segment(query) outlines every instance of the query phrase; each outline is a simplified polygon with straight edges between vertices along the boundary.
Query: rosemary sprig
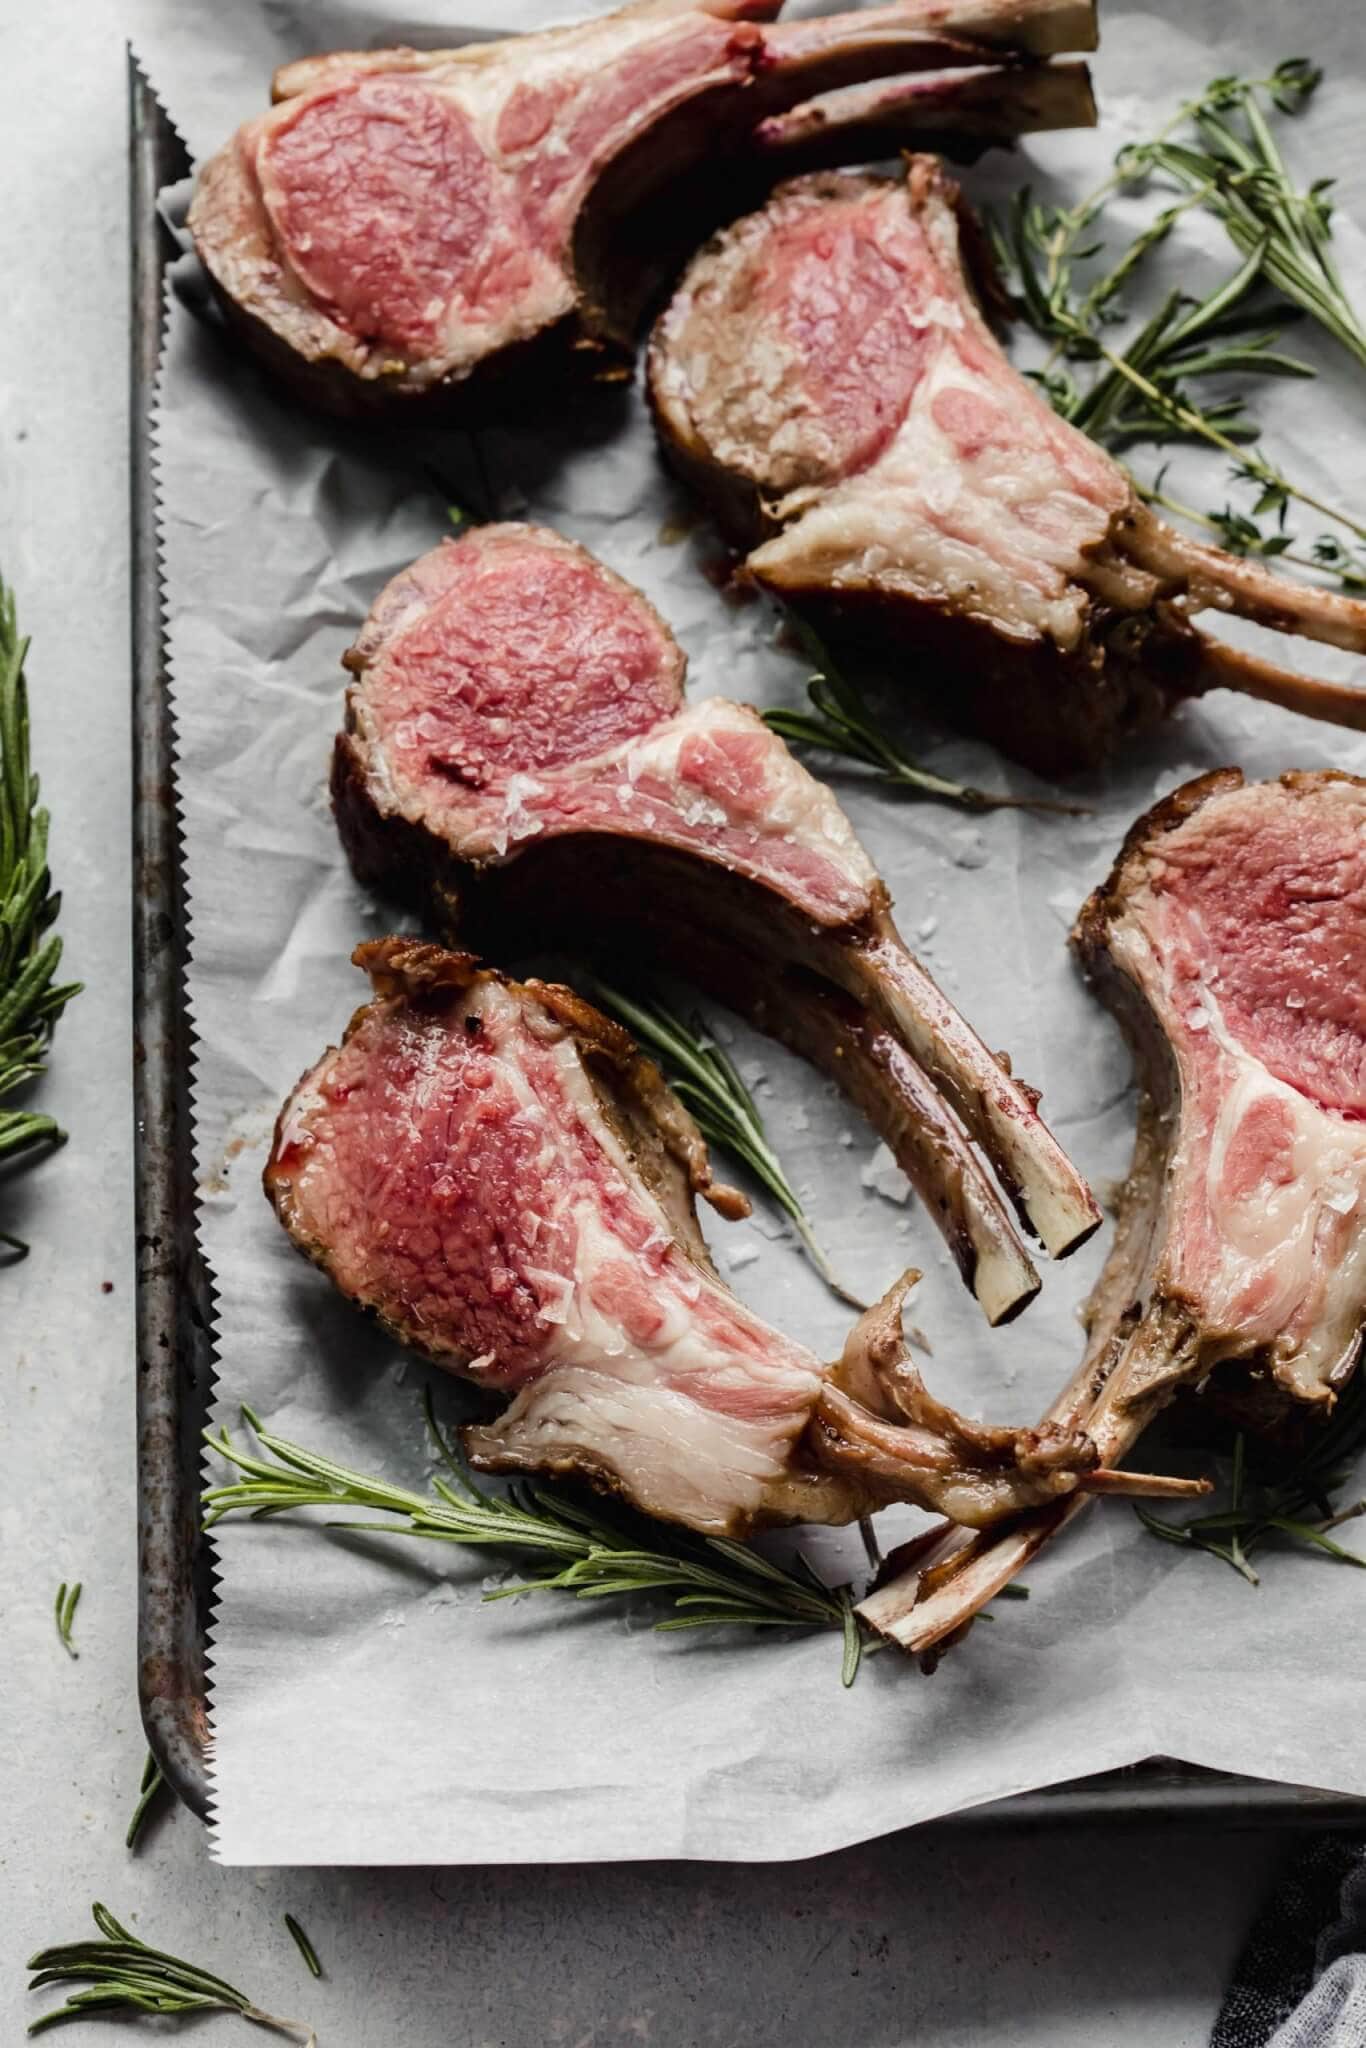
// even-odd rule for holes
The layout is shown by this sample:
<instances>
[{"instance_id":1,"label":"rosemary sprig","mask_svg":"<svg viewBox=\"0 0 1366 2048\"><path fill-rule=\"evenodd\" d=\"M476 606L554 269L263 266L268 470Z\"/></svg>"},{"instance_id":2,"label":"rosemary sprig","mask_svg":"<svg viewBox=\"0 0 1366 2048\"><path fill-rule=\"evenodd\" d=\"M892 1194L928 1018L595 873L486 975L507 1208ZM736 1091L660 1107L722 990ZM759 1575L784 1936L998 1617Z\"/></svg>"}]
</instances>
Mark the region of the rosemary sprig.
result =
<instances>
[{"instance_id":1,"label":"rosemary sprig","mask_svg":"<svg viewBox=\"0 0 1366 2048\"><path fill-rule=\"evenodd\" d=\"M79 1658L79 1652L73 1643L72 1630L76 1611L82 1592L82 1586L79 1581L69 1585L64 1581L59 1585L54 1606L54 1616L59 1639L73 1661Z\"/></svg>"},{"instance_id":2,"label":"rosemary sprig","mask_svg":"<svg viewBox=\"0 0 1366 2048\"><path fill-rule=\"evenodd\" d=\"M840 671L822 642L801 623L796 630L817 671L806 680L809 710L776 707L763 713L766 724L787 742L853 761L874 771L879 780L927 798L951 802L973 812L1015 808L1079 815L1079 807L1052 801L1021 798L964 785L920 767L880 728L870 705L854 684Z\"/></svg>"},{"instance_id":3,"label":"rosemary sprig","mask_svg":"<svg viewBox=\"0 0 1366 2048\"><path fill-rule=\"evenodd\" d=\"M687 1024L656 999L632 997L592 976L583 976L585 988L598 1006L614 1014L658 1061L675 1092L683 1100L709 1142L728 1151L752 1173L788 1217L810 1261L826 1285L838 1298L861 1310L868 1305L839 1282L814 1235L810 1221L769 1139L758 1107L733 1062L696 1013Z\"/></svg>"},{"instance_id":4,"label":"rosemary sprig","mask_svg":"<svg viewBox=\"0 0 1366 2048\"><path fill-rule=\"evenodd\" d=\"M283 1917L284 1924L299 1951L310 1974L317 1980L322 1976L322 1967L312 1943L302 1927L292 1914L286 1913Z\"/></svg>"},{"instance_id":5,"label":"rosemary sprig","mask_svg":"<svg viewBox=\"0 0 1366 2048\"><path fill-rule=\"evenodd\" d=\"M488 1602L531 1591L562 1590L584 1599L648 1593L664 1597L674 1611L654 1624L662 1632L722 1626L840 1630L844 1642L843 1683L852 1685L865 1643L848 1588L828 1589L804 1563L800 1574L786 1571L746 1546L720 1537L700 1538L636 1515L606 1516L559 1492L535 1483L515 1484L503 1495L479 1487L437 1425L429 1393L423 1396L427 1427L444 1469L425 1496L352 1470L266 1431L249 1407L241 1412L269 1459L239 1447L225 1431L204 1440L242 1476L205 1492L206 1529L233 1512L260 1518L309 1507L369 1511L392 1520L334 1520L326 1526L520 1553L545 1562L524 1580L483 1594Z\"/></svg>"},{"instance_id":6,"label":"rosemary sprig","mask_svg":"<svg viewBox=\"0 0 1366 2048\"><path fill-rule=\"evenodd\" d=\"M146 1756L140 1783L139 1797L132 1813L125 1837L125 1848L131 1852L136 1852L142 1830L151 1808L165 1785L165 1778L150 1749Z\"/></svg>"},{"instance_id":7,"label":"rosemary sprig","mask_svg":"<svg viewBox=\"0 0 1366 2048\"><path fill-rule=\"evenodd\" d=\"M1228 456L1233 484L1255 494L1251 511L1198 511L1139 483L1144 497L1195 521L1235 551L1332 573L1349 590L1366 586L1366 524L1292 480L1261 447L1257 422L1225 380L1242 375L1310 378L1312 368L1278 346L1286 324L1307 312L1349 344L1362 330L1345 298L1327 246L1332 231L1322 185L1297 194L1267 122L1265 106L1297 114L1311 98L1320 74L1304 59L1288 59L1263 79L1219 78L1182 105L1152 140L1124 147L1101 185L1069 209L1041 205L1027 189L1016 195L1004 225L993 227L997 255L1018 288L1018 310L1052 348L1037 378L1055 410L1116 454L1142 443L1204 445ZM1105 332L1123 318L1122 301L1145 259L1195 206L1209 209L1224 223L1243 260L1203 301L1170 292L1120 348ZM1174 177L1183 195L1155 215L1116 260L1096 232L1097 220L1114 191L1155 171ZM1298 554L1284 521L1293 502L1334 523L1351 541L1325 534ZM1183 128L1193 130L1203 149L1175 139ZM1203 386L1219 379L1218 395L1205 399ZM1078 274L1087 265L1095 272L1084 286ZM1268 532L1258 523L1270 514L1276 522Z\"/></svg>"},{"instance_id":8,"label":"rosemary sprig","mask_svg":"<svg viewBox=\"0 0 1366 2048\"><path fill-rule=\"evenodd\" d=\"M1366 1569L1366 1557L1334 1541L1327 1531L1366 1513L1366 1501L1359 1500L1342 1509L1334 1501L1366 1444L1366 1379L1359 1372L1338 1400L1336 1410L1306 1449L1278 1474L1267 1472L1249 1481L1245 1438L1240 1434L1235 1438L1227 1504L1180 1522L1160 1516L1136 1504L1135 1510L1147 1531L1164 1541L1204 1551L1226 1563L1255 1587L1260 1580L1249 1559L1278 1539L1309 1548L1342 1563Z\"/></svg>"},{"instance_id":9,"label":"rosemary sprig","mask_svg":"<svg viewBox=\"0 0 1366 2048\"><path fill-rule=\"evenodd\" d=\"M71 1993L66 2002L30 2023L28 2034L37 2034L58 2026L116 2013L137 2018L215 2011L234 2012L256 2025L285 2035L307 2048L316 2048L316 2035L305 2023L281 2018L258 2007L246 1995L217 1975L144 1943L123 1927L106 1907L96 1901L91 1910L100 1938L45 1948L29 1960L31 1992L51 1985L76 1983L89 1987Z\"/></svg>"},{"instance_id":10,"label":"rosemary sprig","mask_svg":"<svg viewBox=\"0 0 1366 2048\"><path fill-rule=\"evenodd\" d=\"M30 766L27 694L23 667L29 642L18 634L14 593L0 578L0 1101L42 1074L55 1021L80 984L58 985L55 977L61 954L61 940L48 934L60 908L60 897L52 891L47 861L48 813L39 806L39 783ZM0 1107L0 1162L64 1137L51 1116ZM0 1241L20 1258L28 1251L23 1242L0 1232Z\"/></svg>"},{"instance_id":11,"label":"rosemary sprig","mask_svg":"<svg viewBox=\"0 0 1366 2048\"><path fill-rule=\"evenodd\" d=\"M1366 367L1366 329L1350 301L1331 252L1331 179L1316 180L1304 193L1297 190L1260 102L1264 93L1281 113L1297 114L1310 99L1323 74L1305 58L1285 60L1266 82L1225 77L1212 82L1189 116L1202 148L1161 137L1123 153L1124 174L1140 176L1153 169L1167 174L1221 222L1234 246L1245 255L1261 247L1268 281L1348 350L1362 367Z\"/></svg>"}]
</instances>

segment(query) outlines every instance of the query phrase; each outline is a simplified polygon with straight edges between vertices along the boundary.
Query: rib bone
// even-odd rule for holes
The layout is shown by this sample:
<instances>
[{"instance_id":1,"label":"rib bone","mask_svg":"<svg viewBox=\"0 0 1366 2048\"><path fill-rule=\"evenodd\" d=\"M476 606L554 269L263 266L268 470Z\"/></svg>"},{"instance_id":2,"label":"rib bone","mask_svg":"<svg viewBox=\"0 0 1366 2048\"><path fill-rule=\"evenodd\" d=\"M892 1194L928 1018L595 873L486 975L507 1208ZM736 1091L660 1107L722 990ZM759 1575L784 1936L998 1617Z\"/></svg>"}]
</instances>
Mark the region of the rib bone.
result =
<instances>
[{"instance_id":1,"label":"rib bone","mask_svg":"<svg viewBox=\"0 0 1366 2048\"><path fill-rule=\"evenodd\" d=\"M882 160L941 137L950 154L1030 133L1095 125L1095 107L1088 68L1083 63L1057 63L1012 69L994 68L874 82L823 95L758 123L753 141L784 175L847 163L855 159Z\"/></svg>"},{"instance_id":2,"label":"rib bone","mask_svg":"<svg viewBox=\"0 0 1366 2048\"><path fill-rule=\"evenodd\" d=\"M469 1460L481 1470L567 1473L619 1491L643 1510L709 1534L743 1535L770 1521L846 1522L900 1499L978 1524L1069 1493L1097 1461L1086 1438L971 1424L932 1399L897 1351L905 1281L856 1327L834 1372L749 1311L717 1278L695 1222L693 1190L732 1210L736 1198L711 1183L700 1134L658 1073L620 1030L563 986L512 982L461 956L413 940L387 939L357 949L376 996L352 1018L344 1040L303 1077L282 1110L264 1179L267 1195L294 1243L395 1336L507 1403L502 1412L461 1432Z\"/></svg>"},{"instance_id":3,"label":"rib bone","mask_svg":"<svg viewBox=\"0 0 1366 2048\"><path fill-rule=\"evenodd\" d=\"M1062 1430L1090 1436L1104 1468L1114 1466L1179 1387L1240 1377L1264 1411L1327 1410L1359 1360L1366 1303L1366 780L1330 773L1284 775L1278 782L1247 785L1237 770L1222 770L1185 785L1135 824L1109 880L1084 906L1073 939L1094 990L1115 1011L1134 1049L1142 1092L1134 1157L1122 1195L1114 1245L1088 1308L1088 1349L1079 1371L1046 1418ZM1075 1509L1072 1501L982 1543L949 1531L904 1583L881 1588L862 1611L906 1648L924 1651L948 1639ZM936 1575L922 1598L916 1581L929 1569Z\"/></svg>"}]
</instances>

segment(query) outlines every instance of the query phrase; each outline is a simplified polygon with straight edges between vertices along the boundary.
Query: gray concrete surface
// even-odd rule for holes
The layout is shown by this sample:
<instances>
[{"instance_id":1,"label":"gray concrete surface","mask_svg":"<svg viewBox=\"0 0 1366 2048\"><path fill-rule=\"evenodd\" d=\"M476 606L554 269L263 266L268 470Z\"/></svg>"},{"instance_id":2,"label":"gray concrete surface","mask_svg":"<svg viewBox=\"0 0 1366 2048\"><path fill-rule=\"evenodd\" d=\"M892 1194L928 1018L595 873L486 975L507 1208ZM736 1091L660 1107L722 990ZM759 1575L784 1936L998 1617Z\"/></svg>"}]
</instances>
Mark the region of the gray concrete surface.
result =
<instances>
[{"instance_id":1,"label":"gray concrete surface","mask_svg":"<svg viewBox=\"0 0 1366 2048\"><path fill-rule=\"evenodd\" d=\"M73 1134L67 1150L0 1203L35 1245L29 1263L0 1277L0 1552L7 1649L0 1675L0 2039L16 2043L38 2004L22 1995L22 1961L39 1943L82 1935L90 1899L102 1898L150 1938L217 1967L277 2012L308 2014L326 2048L540 2048L541 2043L778 2048L1005 2048L1194 2048L1203 2041L1239 1935L1281 1848L1269 1838L1197 1835L1172 1827L1117 1839L1055 1835L996 1842L910 1835L802 1867L220 1872L187 1813L166 1814L131 1862L121 1844L144 1750L133 1700L134 1559L129 1130L126 427L123 45L137 8L107 0L60 0L32 9L0 6L0 74L7 86L0 130L0 563L18 588L29 631L37 756L50 802L70 967L88 986L63 1027L46 1099ZM84 1580L74 1664L55 1640L50 1605L59 1579ZM309 1981L280 1923L289 1909L309 1928L327 1973ZM189 2030L203 2048L242 2038L240 2022L212 2019ZM476 1741L451 1703L451 1741ZM111 2040L92 2025L63 2038Z\"/></svg>"}]
</instances>

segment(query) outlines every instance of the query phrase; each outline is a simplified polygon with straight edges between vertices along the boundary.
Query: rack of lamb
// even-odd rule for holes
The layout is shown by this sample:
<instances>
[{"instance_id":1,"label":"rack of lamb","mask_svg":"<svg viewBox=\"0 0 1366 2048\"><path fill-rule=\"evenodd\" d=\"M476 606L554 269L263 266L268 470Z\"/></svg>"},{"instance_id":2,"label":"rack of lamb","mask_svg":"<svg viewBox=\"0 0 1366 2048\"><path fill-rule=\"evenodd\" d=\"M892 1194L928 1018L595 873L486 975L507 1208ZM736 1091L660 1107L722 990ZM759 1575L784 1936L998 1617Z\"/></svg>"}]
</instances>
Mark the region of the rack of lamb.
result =
<instances>
[{"instance_id":1,"label":"rack of lamb","mask_svg":"<svg viewBox=\"0 0 1366 2048\"><path fill-rule=\"evenodd\" d=\"M837 1364L830 1367L753 1315L715 1275L692 1205L696 1190L724 1214L744 1213L744 1197L714 1183L697 1126L627 1034L564 986L511 980L462 955L414 940L386 939L357 949L376 994L284 1103L264 1177L266 1193L295 1245L398 1338L507 1403L501 1414L463 1430L465 1453L480 1471L570 1474L622 1493L644 1511L707 1533L741 1535L773 1521L845 1523L898 1499L935 1509L974 1527L1089 1487L1146 1489L1148 1482L1104 1473L1086 1436L1066 1429L1001 1429L960 1418L928 1394L901 1340L901 1310L911 1273L857 1323Z\"/></svg>"},{"instance_id":2,"label":"rack of lamb","mask_svg":"<svg viewBox=\"0 0 1366 2048\"><path fill-rule=\"evenodd\" d=\"M1366 604L1300 583L1176 532L1140 501L1126 470L1052 410L1038 387L1011 367L982 308L1004 309L983 236L937 158L912 156L901 178L821 172L781 185L764 208L726 229L695 257L650 340L647 382L665 452L747 556L744 574L807 619L838 650L852 649L908 685L934 714L982 735L1044 774L1094 765L1126 735L1157 723L1182 701L1213 688L1233 688L1314 717L1366 728L1366 686L1314 680L1224 642L1193 624L1194 614L1213 609L1356 653L1366 652Z\"/></svg>"},{"instance_id":3,"label":"rack of lamb","mask_svg":"<svg viewBox=\"0 0 1366 2048\"><path fill-rule=\"evenodd\" d=\"M1366 780L1326 771L1249 784L1229 768L1189 782L1135 823L1108 880L1083 906L1072 940L1090 984L1119 1020L1134 1052L1141 1092L1133 1162L1121 1193L1113 1246L1087 1309L1087 1351L1077 1374L1048 1412L1047 1425L1088 1434L1106 1465L1116 1464L1179 1389L1196 1388L1224 1403L1236 1397L1263 1429L1321 1419L1358 1365L1366 1316ZM949 1530L864 1604L865 1615L905 1647L926 1652L950 1639L1068 1517L1067 1505L1036 1514L980 1544Z\"/></svg>"},{"instance_id":4,"label":"rack of lamb","mask_svg":"<svg viewBox=\"0 0 1366 2048\"><path fill-rule=\"evenodd\" d=\"M188 224L229 325L305 399L348 414L428 401L470 420L563 389L567 374L626 375L641 314L705 234L793 170L942 138L970 150L1032 129L1089 124L1096 118L1085 65L1039 63L1054 52L1095 48L1093 0L911 0L819 19L777 23L782 0L639 0L599 19L450 50L346 51L290 64L274 76L272 109L247 123L201 170Z\"/></svg>"},{"instance_id":5,"label":"rack of lamb","mask_svg":"<svg viewBox=\"0 0 1366 2048\"><path fill-rule=\"evenodd\" d=\"M358 876L488 953L570 947L680 972L829 1073L867 1114L926 1203L990 1322L1017 1314L1038 1290L1038 1276L976 1146L984 1153L1020 1220L1055 1258L1065 1256L1096 1230L1101 1217L1088 1188L1039 1117L1036 1097L973 1032L900 939L884 886L830 791L806 772L754 711L722 698L683 703L684 654L645 597L578 546L543 528L509 524L479 527L423 556L382 591L345 663L354 676L333 763L333 807Z\"/></svg>"}]
</instances>

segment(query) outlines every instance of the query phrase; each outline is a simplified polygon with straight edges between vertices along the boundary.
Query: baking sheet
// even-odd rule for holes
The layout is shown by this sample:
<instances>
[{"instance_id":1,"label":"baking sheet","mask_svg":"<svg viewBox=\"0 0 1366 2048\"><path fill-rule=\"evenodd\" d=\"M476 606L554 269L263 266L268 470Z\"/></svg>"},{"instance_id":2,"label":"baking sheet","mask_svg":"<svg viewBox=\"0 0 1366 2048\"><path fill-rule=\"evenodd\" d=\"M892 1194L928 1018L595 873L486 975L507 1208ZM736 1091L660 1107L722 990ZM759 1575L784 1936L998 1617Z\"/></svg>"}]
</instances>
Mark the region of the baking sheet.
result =
<instances>
[{"instance_id":1,"label":"baking sheet","mask_svg":"<svg viewBox=\"0 0 1366 2048\"><path fill-rule=\"evenodd\" d=\"M833 1640L749 1643L652 1636L646 1619L536 1598L482 1607L490 1562L272 1526L223 1528L212 1662L215 1851L225 1862L484 1861L644 1856L773 1857L812 1854L931 1815L1155 1754L1366 1794L1366 1761L1346 1705L1366 1672L1356 1574L1292 1555L1277 1560L1257 1593L1219 1566L1155 1544L1115 1505L1093 1513L1030 1573L1031 1601L1002 1608L928 1683L892 1654L871 1659L852 1694L840 1691ZM433 469L473 497L491 480L500 514L541 518L580 538L659 602L690 653L693 692L794 701L801 677L762 607L728 605L705 573L719 553L704 524L675 541L692 508L661 476L637 395L625 394L565 434L460 436L361 436L294 415L219 338L173 299L157 431L168 613L191 895L202 1237L217 1283L222 1420L247 1398L283 1433L414 1484L424 1471L415 1365L379 1342L290 1251L260 1196L257 1179L277 1101L363 995L349 948L390 922L344 872L325 802L326 753L342 699L338 658L380 585L443 530ZM1075 981L1063 945L1067 923L1136 812L1186 774L1232 759L1254 774L1327 764L1366 768L1363 741L1220 696L1120 762L1085 819L981 818L902 803L841 776L839 792L892 886L905 931L976 1026L1042 1088L1051 1124L1098 1185L1124 1171L1133 1120L1125 1053ZM932 1338L936 1389L998 1420L1031 1418L1073 1368L1080 1341L1075 1315L1103 1248L1047 1271L1044 1295L1011 1330L987 1333L924 1219L897 1199L868 1133L817 1078L736 1027L735 1044L831 1254L853 1285L871 1295L909 1261L927 1270L915 1316ZM207 8L181 6L141 53L175 120L200 154L261 103L270 65L307 47L391 40L420 26L381 9L241 7L227 31ZM1030 143L1030 176L1084 190L1125 133L1140 133L1213 72L1285 55L1269 6L1240 9L1236 50L1222 33L1234 10L1208 9L1197 33L1152 9L1109 15L1097 73L1108 120L1101 136ZM764 1214L713 1233L722 1269L759 1309L832 1354L846 1318ZM1283 390L1259 407L1296 472L1331 495L1366 400L1324 348L1332 382ZM1334 80L1291 142L1342 172L1350 158L1353 49L1346 19L1325 6L1297 25ZM1035 786L970 743L927 741L931 764L985 784ZM995 158L967 180L978 197L1009 190L1025 160ZM1366 286L1360 243L1343 223L1338 234L1349 277ZM848 1539L823 1533L810 1551L834 1575ZM495 9L500 27L552 14L529 6ZM468 6L446 36L481 23Z\"/></svg>"}]
</instances>

